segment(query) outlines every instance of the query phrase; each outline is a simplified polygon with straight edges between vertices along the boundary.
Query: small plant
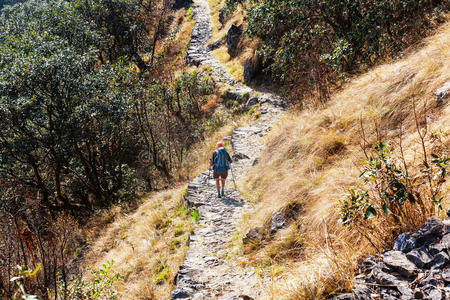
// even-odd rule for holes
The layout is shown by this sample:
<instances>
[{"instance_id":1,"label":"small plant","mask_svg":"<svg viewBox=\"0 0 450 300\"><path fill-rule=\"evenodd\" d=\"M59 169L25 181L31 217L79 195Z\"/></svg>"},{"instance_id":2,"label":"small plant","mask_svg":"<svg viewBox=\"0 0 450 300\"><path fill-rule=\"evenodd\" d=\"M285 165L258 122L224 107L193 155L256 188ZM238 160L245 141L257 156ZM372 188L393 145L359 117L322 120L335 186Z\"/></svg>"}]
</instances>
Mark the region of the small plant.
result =
<instances>
[{"instance_id":1,"label":"small plant","mask_svg":"<svg viewBox=\"0 0 450 300\"><path fill-rule=\"evenodd\" d=\"M184 234L184 229L180 227L180 228L175 229L174 234L175 237L177 237L183 234Z\"/></svg>"},{"instance_id":2,"label":"small plant","mask_svg":"<svg viewBox=\"0 0 450 300\"><path fill-rule=\"evenodd\" d=\"M163 269L157 274L156 273L154 280L156 284L161 284L167 277L170 272L170 268L168 267L167 267Z\"/></svg>"},{"instance_id":3,"label":"small plant","mask_svg":"<svg viewBox=\"0 0 450 300\"><path fill-rule=\"evenodd\" d=\"M189 211L187 207L183 205L184 206L180 206L177 210L177 215L179 216L183 216L188 215Z\"/></svg>"},{"instance_id":4,"label":"small plant","mask_svg":"<svg viewBox=\"0 0 450 300\"><path fill-rule=\"evenodd\" d=\"M341 219L344 224L348 225L360 219L367 219L376 216L380 210L385 214L392 214L397 224L406 218L405 211L402 207L407 201L412 204L419 203L421 207L426 208L426 198L440 209L442 209L442 202L444 198L440 193L442 185L445 181L446 175L446 168L450 160L445 153L440 155L432 154L433 159L431 167L427 161L423 161L423 166L418 174L411 174L406 167L402 166L402 162L400 159L396 161L393 157L393 150L388 148L385 143L379 142L374 149L374 155L368 161L361 163L366 166L360 175L365 185L372 187L367 191L357 192L352 188L345 200L340 201L340 207ZM429 189L420 191L420 187L429 183Z\"/></svg>"},{"instance_id":5,"label":"small plant","mask_svg":"<svg viewBox=\"0 0 450 300\"><path fill-rule=\"evenodd\" d=\"M181 243L180 239L176 238L172 240L168 243L169 249L173 251L174 250L180 247Z\"/></svg>"},{"instance_id":6,"label":"small plant","mask_svg":"<svg viewBox=\"0 0 450 300\"><path fill-rule=\"evenodd\" d=\"M155 274L153 278L153 282L156 284L162 284L169 276L171 271L169 266L167 266L167 262L165 259L161 259L161 257L158 257L155 264L154 269Z\"/></svg>"},{"instance_id":7,"label":"small plant","mask_svg":"<svg viewBox=\"0 0 450 300\"><path fill-rule=\"evenodd\" d=\"M193 10L192 6L190 6L187 11L187 19L188 21L192 21L193 19Z\"/></svg>"},{"instance_id":8,"label":"small plant","mask_svg":"<svg viewBox=\"0 0 450 300\"><path fill-rule=\"evenodd\" d=\"M199 214L197 210L193 210L191 213L191 218L192 222L196 222L199 221L200 217L199 218Z\"/></svg>"},{"instance_id":9,"label":"small plant","mask_svg":"<svg viewBox=\"0 0 450 300\"><path fill-rule=\"evenodd\" d=\"M63 282L60 281L58 288L61 299L117 299L117 294L113 287L114 283L123 278L113 270L114 259L104 264L100 269L91 271L96 276L92 281L86 282L80 274L71 282L67 290L64 290Z\"/></svg>"},{"instance_id":10,"label":"small plant","mask_svg":"<svg viewBox=\"0 0 450 300\"><path fill-rule=\"evenodd\" d=\"M27 293L25 289L25 281L30 278L35 276L39 270L42 266L40 263L34 270L30 270L27 266L17 266L17 267L19 271L19 275L10 279L10 281L15 283L17 286L17 290L14 294L13 296L13 300L17 299L32 300L36 300L40 299L36 296L28 294ZM22 297L18 298L21 294Z\"/></svg>"}]
</instances>

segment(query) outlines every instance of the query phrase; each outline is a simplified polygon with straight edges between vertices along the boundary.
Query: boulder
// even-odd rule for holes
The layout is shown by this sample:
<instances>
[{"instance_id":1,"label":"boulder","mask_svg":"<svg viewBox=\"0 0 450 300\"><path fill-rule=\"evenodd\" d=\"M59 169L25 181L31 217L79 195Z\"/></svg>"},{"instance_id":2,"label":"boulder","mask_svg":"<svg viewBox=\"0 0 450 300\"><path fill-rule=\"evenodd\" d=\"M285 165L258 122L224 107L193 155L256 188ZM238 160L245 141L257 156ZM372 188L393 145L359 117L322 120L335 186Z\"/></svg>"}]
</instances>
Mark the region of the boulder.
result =
<instances>
[{"instance_id":1,"label":"boulder","mask_svg":"<svg viewBox=\"0 0 450 300\"><path fill-rule=\"evenodd\" d=\"M417 273L417 269L415 265L409 260L408 259L404 253L400 251L391 250L386 252L382 255L383 259L383 262L387 265L391 267L400 274L406 277L410 277Z\"/></svg>"},{"instance_id":2,"label":"boulder","mask_svg":"<svg viewBox=\"0 0 450 300\"><path fill-rule=\"evenodd\" d=\"M277 212L272 213L271 225L270 226L269 233L272 235L276 233L278 231L282 229L287 225L287 221L285 216L280 212L279 212L275 211Z\"/></svg>"},{"instance_id":3,"label":"boulder","mask_svg":"<svg viewBox=\"0 0 450 300\"><path fill-rule=\"evenodd\" d=\"M261 231L262 233L262 228L260 227L255 227L257 228L250 229L246 235L243 239L243 243L246 244L253 243L257 243L261 242L263 237Z\"/></svg>"},{"instance_id":4,"label":"boulder","mask_svg":"<svg viewBox=\"0 0 450 300\"><path fill-rule=\"evenodd\" d=\"M371 287L365 284L355 284L355 285L353 288L353 293L357 295L358 296L363 297L371 293Z\"/></svg>"},{"instance_id":5,"label":"boulder","mask_svg":"<svg viewBox=\"0 0 450 300\"><path fill-rule=\"evenodd\" d=\"M406 283L405 284L401 284L397 286L397 290L399 291L401 295L401 299L413 299L414 297L414 292L410 289Z\"/></svg>"},{"instance_id":6,"label":"boulder","mask_svg":"<svg viewBox=\"0 0 450 300\"><path fill-rule=\"evenodd\" d=\"M239 152L235 152L232 157L233 161L237 161L243 159L249 159L249 157L245 154Z\"/></svg>"},{"instance_id":7,"label":"boulder","mask_svg":"<svg viewBox=\"0 0 450 300\"><path fill-rule=\"evenodd\" d=\"M343 294L333 297L332 300L351 300L358 299L360 298L356 298L353 294L349 293L345 294Z\"/></svg>"},{"instance_id":8,"label":"boulder","mask_svg":"<svg viewBox=\"0 0 450 300\"><path fill-rule=\"evenodd\" d=\"M242 32L242 24L238 26L232 24L229 29L227 33L227 40L228 52L230 56L231 57L235 57L237 54L237 47L241 38Z\"/></svg>"},{"instance_id":9,"label":"boulder","mask_svg":"<svg viewBox=\"0 0 450 300\"><path fill-rule=\"evenodd\" d=\"M436 288L432 288L428 293L428 295L427 299L434 300L440 300L444 299L444 296L441 290Z\"/></svg>"},{"instance_id":10,"label":"boulder","mask_svg":"<svg viewBox=\"0 0 450 300\"><path fill-rule=\"evenodd\" d=\"M417 285L422 287L422 290L426 290L437 286L439 285L439 281L436 279L434 274L433 273L429 273L423 280L418 283L419 284Z\"/></svg>"},{"instance_id":11,"label":"boulder","mask_svg":"<svg viewBox=\"0 0 450 300\"><path fill-rule=\"evenodd\" d=\"M396 289L388 288L382 288L384 287L380 288L381 293L381 299L386 300L398 300L400 297L400 293L395 290Z\"/></svg>"},{"instance_id":12,"label":"boulder","mask_svg":"<svg viewBox=\"0 0 450 300\"><path fill-rule=\"evenodd\" d=\"M379 269L374 269L371 274L373 278L374 278L376 283L383 285L392 285L396 286L401 284L401 278L398 277L387 273Z\"/></svg>"},{"instance_id":13,"label":"boulder","mask_svg":"<svg viewBox=\"0 0 450 300\"><path fill-rule=\"evenodd\" d=\"M262 70L262 56L257 50L252 56L244 62L244 69L243 74L244 80L245 82L249 82L260 74Z\"/></svg>"},{"instance_id":14,"label":"boulder","mask_svg":"<svg viewBox=\"0 0 450 300\"><path fill-rule=\"evenodd\" d=\"M430 217L425 223L419 230L417 233L417 245L427 245L438 240L441 235L442 237L444 226L444 224L438 219L434 217Z\"/></svg>"},{"instance_id":15,"label":"boulder","mask_svg":"<svg viewBox=\"0 0 450 300\"><path fill-rule=\"evenodd\" d=\"M395 239L394 243L393 250L398 250L403 252L406 253L415 248L416 244L416 240L414 237L413 238L409 232L406 232L401 234Z\"/></svg>"},{"instance_id":16,"label":"boulder","mask_svg":"<svg viewBox=\"0 0 450 300\"><path fill-rule=\"evenodd\" d=\"M419 290L421 289L416 289L414 292L414 298L417 299L422 299L424 298L424 294L423 291Z\"/></svg>"},{"instance_id":17,"label":"boulder","mask_svg":"<svg viewBox=\"0 0 450 300\"><path fill-rule=\"evenodd\" d=\"M449 250L450 248L450 234L446 234L441 240L434 243L429 246L429 251L431 255L434 255L444 250Z\"/></svg>"},{"instance_id":18,"label":"boulder","mask_svg":"<svg viewBox=\"0 0 450 300\"><path fill-rule=\"evenodd\" d=\"M248 108L255 105L259 103L259 101L257 97L253 97L249 98L245 105Z\"/></svg>"},{"instance_id":19,"label":"boulder","mask_svg":"<svg viewBox=\"0 0 450 300\"><path fill-rule=\"evenodd\" d=\"M436 218L430 218L425 223L416 233L402 233L395 240L393 250L383 252L380 256L372 256L363 260L358 270L360 274L354 277L352 297L363 299L431 299L439 300L450 299L450 257L449 253L450 239L448 220L442 222ZM346 299L351 295L345 294L342 299ZM370 291L364 288L370 286Z\"/></svg>"},{"instance_id":20,"label":"boulder","mask_svg":"<svg viewBox=\"0 0 450 300\"><path fill-rule=\"evenodd\" d=\"M450 266L445 268L444 267L442 274L441 274L444 281L448 283L450 283Z\"/></svg>"},{"instance_id":21,"label":"boulder","mask_svg":"<svg viewBox=\"0 0 450 300\"><path fill-rule=\"evenodd\" d=\"M446 98L450 95L450 81L447 81L444 85L435 92L436 102L438 106L441 106Z\"/></svg>"},{"instance_id":22,"label":"boulder","mask_svg":"<svg viewBox=\"0 0 450 300\"><path fill-rule=\"evenodd\" d=\"M362 273L368 273L371 271L376 267L380 267L380 263L376 260L374 256L369 256L369 257L362 261L360 269Z\"/></svg>"},{"instance_id":23,"label":"boulder","mask_svg":"<svg viewBox=\"0 0 450 300\"><path fill-rule=\"evenodd\" d=\"M431 262L433 258L425 246L421 247L413 250L406 254L406 257L412 262L419 268L423 268L426 265Z\"/></svg>"}]
</instances>

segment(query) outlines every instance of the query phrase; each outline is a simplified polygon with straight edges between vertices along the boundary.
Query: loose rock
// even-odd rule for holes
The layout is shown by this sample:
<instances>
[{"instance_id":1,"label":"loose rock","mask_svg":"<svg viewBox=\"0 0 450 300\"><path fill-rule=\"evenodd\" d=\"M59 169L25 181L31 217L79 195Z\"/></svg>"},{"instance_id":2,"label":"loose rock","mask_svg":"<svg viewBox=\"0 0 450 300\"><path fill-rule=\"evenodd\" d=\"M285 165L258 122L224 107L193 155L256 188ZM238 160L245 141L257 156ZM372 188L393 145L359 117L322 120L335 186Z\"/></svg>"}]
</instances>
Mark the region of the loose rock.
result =
<instances>
[{"instance_id":1,"label":"loose rock","mask_svg":"<svg viewBox=\"0 0 450 300\"><path fill-rule=\"evenodd\" d=\"M271 223L269 232L271 235L282 229L286 227L287 222L286 218L282 213L278 212L274 212L272 215Z\"/></svg>"},{"instance_id":2,"label":"loose rock","mask_svg":"<svg viewBox=\"0 0 450 300\"><path fill-rule=\"evenodd\" d=\"M416 233L402 233L395 240L393 250L386 251L380 256L370 256L362 262L359 270L361 274L356 276L354 282L354 291L351 297L359 297L363 299L371 299L373 294L380 295L381 299L450 299L450 257L448 252L450 244L450 235L448 226L449 220L440 221L436 218L430 218L425 223ZM371 286L371 292L360 287ZM348 293L342 297L349 297Z\"/></svg>"},{"instance_id":3,"label":"loose rock","mask_svg":"<svg viewBox=\"0 0 450 300\"><path fill-rule=\"evenodd\" d=\"M432 261L433 257L430 254L425 246L421 247L413 250L406 254L406 257L412 262L419 268L423 267Z\"/></svg>"},{"instance_id":4,"label":"loose rock","mask_svg":"<svg viewBox=\"0 0 450 300\"><path fill-rule=\"evenodd\" d=\"M393 250L398 250L403 252L406 253L415 248L416 244L416 240L415 238L411 236L409 232L406 232L401 234L395 239L394 244Z\"/></svg>"},{"instance_id":5,"label":"loose rock","mask_svg":"<svg viewBox=\"0 0 450 300\"><path fill-rule=\"evenodd\" d=\"M399 251L391 250L393 251L388 251L386 252L382 255L384 263L400 273L402 275L408 277L410 277L415 274L417 270L415 265L410 261L408 259L405 255L405 254L400 251Z\"/></svg>"}]
</instances>

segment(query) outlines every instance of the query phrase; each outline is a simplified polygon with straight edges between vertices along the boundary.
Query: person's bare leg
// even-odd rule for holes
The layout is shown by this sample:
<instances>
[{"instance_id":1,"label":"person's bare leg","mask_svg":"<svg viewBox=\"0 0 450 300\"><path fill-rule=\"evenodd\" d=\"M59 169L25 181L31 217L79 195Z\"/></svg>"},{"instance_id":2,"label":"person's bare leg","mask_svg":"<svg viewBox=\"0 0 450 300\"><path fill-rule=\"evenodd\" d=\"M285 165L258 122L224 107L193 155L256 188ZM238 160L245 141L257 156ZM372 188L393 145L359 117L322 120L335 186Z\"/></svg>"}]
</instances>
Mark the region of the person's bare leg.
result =
<instances>
[{"instance_id":1,"label":"person's bare leg","mask_svg":"<svg viewBox=\"0 0 450 300\"><path fill-rule=\"evenodd\" d=\"M219 196L219 198L221 194L220 193L220 178L216 178L216 188Z\"/></svg>"},{"instance_id":2,"label":"person's bare leg","mask_svg":"<svg viewBox=\"0 0 450 300\"><path fill-rule=\"evenodd\" d=\"M223 178L221 178L222 186L222 197L224 195L224 191L225 183L226 180Z\"/></svg>"}]
</instances>

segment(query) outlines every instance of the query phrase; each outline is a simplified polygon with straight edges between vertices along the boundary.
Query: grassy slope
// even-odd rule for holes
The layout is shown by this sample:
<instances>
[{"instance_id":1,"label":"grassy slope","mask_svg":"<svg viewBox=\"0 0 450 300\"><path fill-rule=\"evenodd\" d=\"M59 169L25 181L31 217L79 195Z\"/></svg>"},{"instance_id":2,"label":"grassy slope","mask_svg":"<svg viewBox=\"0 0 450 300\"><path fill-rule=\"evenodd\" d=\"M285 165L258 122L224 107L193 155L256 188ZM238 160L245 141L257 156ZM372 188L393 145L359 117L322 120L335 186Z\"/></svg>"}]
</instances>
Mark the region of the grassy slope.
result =
<instances>
[{"instance_id":1,"label":"grassy slope","mask_svg":"<svg viewBox=\"0 0 450 300\"><path fill-rule=\"evenodd\" d=\"M118 208L112 209L109 214L92 222L92 227L105 226L103 230L98 233L98 228L93 228L99 235L94 237L82 267L97 269L109 260L115 260L113 269L124 278L113 285L113 289L118 292L119 299L168 299L174 287L173 280L184 257L187 246L188 237L193 225L191 215L183 205L183 197L186 190L187 180L170 189L159 192L152 193L142 198L138 209L131 212L122 211ZM232 130L238 123L231 120L228 124L208 137L191 149L187 156L185 168L179 177L192 178L208 168L209 156L215 147L216 141L230 134Z\"/></svg>"},{"instance_id":2,"label":"grassy slope","mask_svg":"<svg viewBox=\"0 0 450 300\"><path fill-rule=\"evenodd\" d=\"M450 78L450 22L446 22L435 35L425 40L425 45L399 61L377 67L366 74L354 79L333 96L328 104L320 109L289 113L278 123L266 139L266 148L259 164L249 171L245 180L241 183L247 196L255 202L254 211L249 212L240 231L245 233L250 228L263 224L273 211L292 202L301 202L305 207L297 222L278 234L275 239L248 255L249 263L271 271L275 283L267 288L272 299L289 299L312 298L350 286L357 258L376 251L352 231L344 229L338 221L337 200L342 198L347 188L358 184L360 171L357 163L365 160L360 147L359 118L363 118L368 135L376 121L384 128L385 141L394 141L401 123L404 129L403 145L408 162L420 162L422 154L415 129L411 103L414 98L419 108L428 102L429 132L441 138L449 150L450 106L447 101L442 107L435 107L434 92ZM444 187L444 195L450 192L448 181ZM449 208L449 203L444 203L444 209Z\"/></svg>"}]
</instances>

